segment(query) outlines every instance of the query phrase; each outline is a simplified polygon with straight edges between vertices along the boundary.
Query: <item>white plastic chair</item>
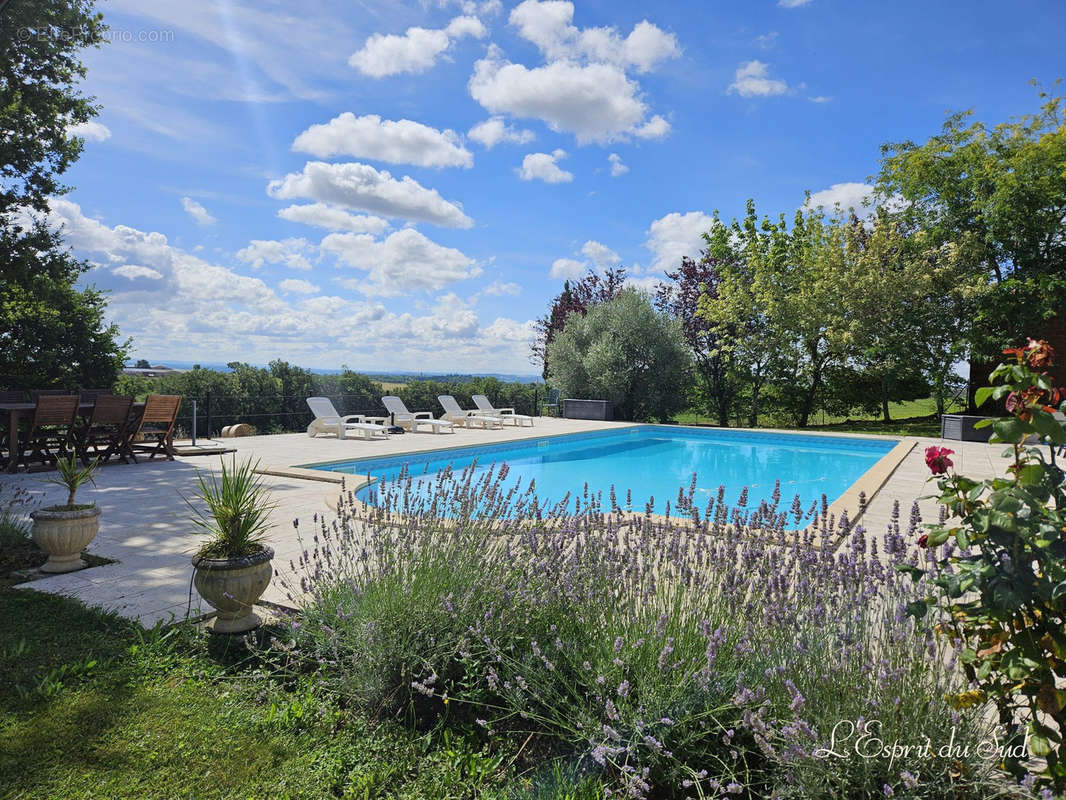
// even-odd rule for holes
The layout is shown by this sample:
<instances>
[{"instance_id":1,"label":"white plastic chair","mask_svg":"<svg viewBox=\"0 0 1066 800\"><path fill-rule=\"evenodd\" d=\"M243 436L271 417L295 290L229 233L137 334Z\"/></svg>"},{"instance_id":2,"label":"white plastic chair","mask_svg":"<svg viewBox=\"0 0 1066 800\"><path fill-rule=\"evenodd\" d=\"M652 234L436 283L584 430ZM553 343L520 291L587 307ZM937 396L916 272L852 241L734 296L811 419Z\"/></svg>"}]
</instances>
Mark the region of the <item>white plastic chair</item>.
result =
<instances>
[{"instance_id":1,"label":"white plastic chair","mask_svg":"<svg viewBox=\"0 0 1066 800\"><path fill-rule=\"evenodd\" d=\"M382 401L386 409L392 417L395 425L417 432L419 425L430 425L433 433L438 434L445 430L454 432L452 421L434 419L431 412L410 412L400 398L395 396L383 396Z\"/></svg>"},{"instance_id":2,"label":"white plastic chair","mask_svg":"<svg viewBox=\"0 0 1066 800\"><path fill-rule=\"evenodd\" d=\"M492 427L497 429L503 427L500 417L480 414L475 410L462 410L452 395L439 395L438 399L445 411L442 418L468 428L474 425L484 428Z\"/></svg>"},{"instance_id":3,"label":"white plastic chair","mask_svg":"<svg viewBox=\"0 0 1066 800\"><path fill-rule=\"evenodd\" d=\"M530 427L534 425L533 417L528 415L516 414L513 407L495 409L492 404L485 395L479 394L471 396L473 401L477 407L478 411L486 415L495 417L501 421L501 423L508 422L516 426L526 425L527 420Z\"/></svg>"},{"instance_id":4,"label":"white plastic chair","mask_svg":"<svg viewBox=\"0 0 1066 800\"><path fill-rule=\"evenodd\" d=\"M357 433L366 439L370 439L380 433L384 438L388 438L388 429L384 426L366 422L363 415L352 415L341 417L328 397L309 397L306 401L315 418L308 426L307 431L308 436L314 437L320 434L334 434L340 439L345 439L349 433Z\"/></svg>"}]
</instances>

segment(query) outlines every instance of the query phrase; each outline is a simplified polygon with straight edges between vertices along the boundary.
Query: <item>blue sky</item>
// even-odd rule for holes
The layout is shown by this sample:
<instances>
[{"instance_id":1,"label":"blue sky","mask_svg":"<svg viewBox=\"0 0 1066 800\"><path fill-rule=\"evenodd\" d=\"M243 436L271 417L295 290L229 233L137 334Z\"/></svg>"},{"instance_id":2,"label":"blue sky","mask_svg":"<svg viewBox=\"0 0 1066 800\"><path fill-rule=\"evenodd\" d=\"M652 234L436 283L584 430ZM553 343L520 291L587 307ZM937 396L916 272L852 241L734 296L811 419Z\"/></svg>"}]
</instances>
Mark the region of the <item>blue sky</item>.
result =
<instances>
[{"instance_id":1,"label":"blue sky","mask_svg":"<svg viewBox=\"0 0 1066 800\"><path fill-rule=\"evenodd\" d=\"M53 203L52 216L78 254L95 264L86 279L111 291L110 312L141 358L214 362L282 358L306 366L390 370L536 373L527 356L532 325L569 274L624 263L639 285L649 288L684 255L696 255L715 208L728 220L753 196L761 212L792 214L808 190L827 205L860 203L883 141L927 138L939 130L946 111L973 108L978 118L995 122L1036 109L1032 77L1049 85L1066 71L1062 51L1066 6L1057 1L844 3L837 0L639 3L621 0L359 2L219 0L110 0L100 5L111 28L110 43L86 54L86 89L103 107L98 119L85 128L86 152L66 177L77 189Z\"/></svg>"}]
</instances>

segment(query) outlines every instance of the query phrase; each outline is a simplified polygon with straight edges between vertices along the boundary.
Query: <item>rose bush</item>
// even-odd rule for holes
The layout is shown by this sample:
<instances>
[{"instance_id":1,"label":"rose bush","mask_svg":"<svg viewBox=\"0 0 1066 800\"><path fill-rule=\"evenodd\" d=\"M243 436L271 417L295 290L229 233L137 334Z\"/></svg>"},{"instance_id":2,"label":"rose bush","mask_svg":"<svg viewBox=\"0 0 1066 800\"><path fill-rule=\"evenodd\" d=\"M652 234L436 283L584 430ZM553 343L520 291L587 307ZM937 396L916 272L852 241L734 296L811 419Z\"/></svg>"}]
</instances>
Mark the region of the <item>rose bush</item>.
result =
<instances>
[{"instance_id":1,"label":"rose bush","mask_svg":"<svg viewBox=\"0 0 1066 800\"><path fill-rule=\"evenodd\" d=\"M1030 339L1027 346L1003 351L1011 359L992 371L993 385L976 392L979 406L991 398L1002 402L1008 415L978 424L994 426L991 441L1009 444L1007 477L978 481L956 474L946 448L929 447L925 461L936 480L948 515L941 523L929 525L918 545L932 549L954 540L957 552L937 551L928 570L911 564L898 567L918 580L928 576L938 595L911 604L910 612L920 618L936 607L944 614L937 630L954 644L972 687L950 698L958 709L989 700L997 706L1001 723L1011 734L1010 744L1029 743L1006 752L1003 766L1018 777L1031 772L1041 785L1066 790L1066 764L1061 747L1066 725L1066 477L1059 463L1066 444L1066 427L1054 417L1056 403L1066 413L1066 390L1054 387L1045 369L1053 364L1054 352L1047 342Z\"/></svg>"}]
</instances>

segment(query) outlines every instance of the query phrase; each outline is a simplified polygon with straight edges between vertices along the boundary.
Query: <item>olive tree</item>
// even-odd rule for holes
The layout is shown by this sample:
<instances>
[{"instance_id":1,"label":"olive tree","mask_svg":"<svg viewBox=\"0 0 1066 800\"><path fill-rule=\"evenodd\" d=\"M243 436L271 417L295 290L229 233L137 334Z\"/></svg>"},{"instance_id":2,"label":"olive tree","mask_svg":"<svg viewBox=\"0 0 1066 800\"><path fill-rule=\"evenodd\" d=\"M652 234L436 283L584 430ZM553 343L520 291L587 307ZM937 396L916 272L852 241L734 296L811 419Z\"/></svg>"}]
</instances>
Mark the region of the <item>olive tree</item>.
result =
<instances>
[{"instance_id":1,"label":"olive tree","mask_svg":"<svg viewBox=\"0 0 1066 800\"><path fill-rule=\"evenodd\" d=\"M666 419L685 407L685 391L691 365L691 355L678 322L667 314L657 312L648 296L628 287L618 293L614 299L591 307L585 315L572 315L548 346L548 358L551 382L560 388L566 397L604 399L612 402L617 417L632 420Z\"/></svg>"}]
</instances>

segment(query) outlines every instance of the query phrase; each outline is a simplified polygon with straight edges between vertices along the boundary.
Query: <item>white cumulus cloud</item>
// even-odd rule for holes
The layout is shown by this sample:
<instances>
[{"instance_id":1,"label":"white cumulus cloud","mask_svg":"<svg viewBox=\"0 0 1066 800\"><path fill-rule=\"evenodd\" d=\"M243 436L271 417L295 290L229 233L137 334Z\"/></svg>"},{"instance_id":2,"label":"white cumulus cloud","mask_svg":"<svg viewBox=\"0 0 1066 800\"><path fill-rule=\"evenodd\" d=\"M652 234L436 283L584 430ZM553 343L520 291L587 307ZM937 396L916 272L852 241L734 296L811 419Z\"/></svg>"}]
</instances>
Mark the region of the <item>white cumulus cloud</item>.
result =
<instances>
[{"instance_id":1,"label":"white cumulus cloud","mask_svg":"<svg viewBox=\"0 0 1066 800\"><path fill-rule=\"evenodd\" d=\"M612 141L632 134L648 138L661 137L669 131L669 124L661 117L646 119L648 108L642 99L639 85L627 77L623 69L617 65L604 63L581 64L569 61L556 61L533 69L504 60L497 49L490 48L489 56L478 61L468 85L472 97L491 113L541 119L555 131L574 133L580 143Z\"/></svg>"},{"instance_id":2,"label":"white cumulus cloud","mask_svg":"<svg viewBox=\"0 0 1066 800\"><path fill-rule=\"evenodd\" d=\"M809 4L813 0L779 0L778 5L784 8L798 8Z\"/></svg>"},{"instance_id":3,"label":"white cumulus cloud","mask_svg":"<svg viewBox=\"0 0 1066 800\"><path fill-rule=\"evenodd\" d=\"M569 258L560 258L553 261L550 271L550 276L555 279L577 279L584 275L588 266L588 262L574 260Z\"/></svg>"},{"instance_id":4,"label":"white cumulus cloud","mask_svg":"<svg viewBox=\"0 0 1066 800\"><path fill-rule=\"evenodd\" d=\"M468 132L468 137L490 149L502 142L521 144L529 143L535 139L535 135L532 131L525 129L518 129L508 124L500 117L493 117L472 127Z\"/></svg>"},{"instance_id":5,"label":"white cumulus cloud","mask_svg":"<svg viewBox=\"0 0 1066 800\"><path fill-rule=\"evenodd\" d=\"M320 246L323 251L333 253L344 263L368 273L366 280L348 281L346 285L369 296L389 296L439 290L457 281L475 277L481 273L481 269L474 261L459 250L440 245L430 240L414 229L404 229L393 233L382 241L365 234L337 233L326 236Z\"/></svg>"},{"instance_id":6,"label":"white cumulus cloud","mask_svg":"<svg viewBox=\"0 0 1066 800\"><path fill-rule=\"evenodd\" d=\"M560 168L557 162L567 156L566 152L560 149L556 149L551 153L532 153L525 156L521 166L516 170L521 180L527 181L536 180L541 180L548 183L558 183L569 182L573 180L573 174Z\"/></svg>"},{"instance_id":7,"label":"white cumulus cloud","mask_svg":"<svg viewBox=\"0 0 1066 800\"><path fill-rule=\"evenodd\" d=\"M357 162L335 164L314 161L306 163L302 173L290 173L282 179L272 181L268 186L268 194L279 199L307 198L318 202L332 204L394 218L424 221L447 227L468 228L473 226L473 222L456 204L444 200L436 190L427 189L407 175L396 181L388 171L379 171L371 166Z\"/></svg>"},{"instance_id":8,"label":"white cumulus cloud","mask_svg":"<svg viewBox=\"0 0 1066 800\"><path fill-rule=\"evenodd\" d=\"M346 231L379 234L388 229L389 223L380 217L364 215L354 215L342 209L322 203L310 203L312 204L292 205L278 211L278 217L290 221L319 227L334 231Z\"/></svg>"},{"instance_id":9,"label":"white cumulus cloud","mask_svg":"<svg viewBox=\"0 0 1066 800\"><path fill-rule=\"evenodd\" d=\"M728 92L737 94L743 97L764 97L785 94L789 88L786 82L769 77L769 64L757 60L752 60L741 64L736 70L734 82L728 87Z\"/></svg>"},{"instance_id":10,"label":"white cumulus cloud","mask_svg":"<svg viewBox=\"0 0 1066 800\"><path fill-rule=\"evenodd\" d=\"M204 206L188 197L183 197L181 201L184 209L193 219L199 225L212 225L218 220L208 212Z\"/></svg>"},{"instance_id":11,"label":"white cumulus cloud","mask_svg":"<svg viewBox=\"0 0 1066 800\"><path fill-rule=\"evenodd\" d=\"M401 164L411 164L428 167L472 167L473 161L471 153L463 147L458 135L452 130L439 130L408 119L386 120L374 114L357 117L352 112L344 112L327 123L313 125L297 136L292 146L293 151L306 152L321 158L343 155Z\"/></svg>"},{"instance_id":12,"label":"white cumulus cloud","mask_svg":"<svg viewBox=\"0 0 1066 800\"><path fill-rule=\"evenodd\" d=\"M522 322L507 318L497 318L483 330L483 334L490 340L520 343L524 345L532 341L535 329L533 320Z\"/></svg>"},{"instance_id":13,"label":"white cumulus cloud","mask_svg":"<svg viewBox=\"0 0 1066 800\"><path fill-rule=\"evenodd\" d=\"M886 197L877 195L874 187L860 182L843 182L832 185L826 189L810 194L803 206L804 209L821 209L830 214L834 214L838 211L844 213L852 211L860 218L871 217L878 207L891 212L897 212L907 208L908 202L899 193Z\"/></svg>"},{"instance_id":14,"label":"white cumulus cloud","mask_svg":"<svg viewBox=\"0 0 1066 800\"><path fill-rule=\"evenodd\" d=\"M829 188L811 194L805 203L805 207L814 208L822 207L830 212L837 207L844 211L851 209L861 213L864 209L864 204L872 199L874 191L873 187L863 183L855 182L844 182L831 185Z\"/></svg>"},{"instance_id":15,"label":"white cumulus cloud","mask_svg":"<svg viewBox=\"0 0 1066 800\"><path fill-rule=\"evenodd\" d=\"M430 362L457 371L529 373L528 346L532 337L531 322L502 317L471 332L471 305L446 294L428 311L398 313L388 310L379 300L304 293L304 284L282 282L273 288L260 279L211 262L171 244L163 233L142 231L122 224L110 225L86 216L78 205L64 198L53 198L45 222L58 229L79 258L87 258L96 263L91 276L94 284L109 291L108 314L126 335L133 337L140 353L165 353L170 358L197 361L208 351L222 361L238 359L262 364L278 357L305 366L348 364L365 370L386 362L397 369L418 370ZM469 259L428 248L423 268L433 273L450 259L462 264ZM406 294L440 281L419 283L397 280ZM359 283L370 283L367 275L359 272ZM465 269L472 274L481 271L470 263ZM446 350L440 342L451 334Z\"/></svg>"},{"instance_id":16,"label":"white cumulus cloud","mask_svg":"<svg viewBox=\"0 0 1066 800\"><path fill-rule=\"evenodd\" d=\"M319 287L305 280L288 278L279 282L278 287L284 294L296 294L307 295L319 292Z\"/></svg>"},{"instance_id":17,"label":"white cumulus cloud","mask_svg":"<svg viewBox=\"0 0 1066 800\"><path fill-rule=\"evenodd\" d=\"M621 258L617 253L608 247L599 242L592 240L588 240L583 245L581 251L582 255L589 259L597 269L602 270L606 268L621 263Z\"/></svg>"},{"instance_id":18,"label":"white cumulus cloud","mask_svg":"<svg viewBox=\"0 0 1066 800\"><path fill-rule=\"evenodd\" d=\"M70 126L67 130L68 135L80 137L88 140L100 142L104 141L110 138L112 134L107 125L91 120L86 122L77 124Z\"/></svg>"},{"instance_id":19,"label":"white cumulus cloud","mask_svg":"<svg viewBox=\"0 0 1066 800\"><path fill-rule=\"evenodd\" d=\"M681 49L675 36L664 31L646 20L637 23L629 34L623 37L615 27L598 27L579 29L572 24L574 13L574 4L564 0L525 0L512 10L509 20L521 36L536 45L548 60L567 60L586 59L593 62L613 63L623 68L632 68L639 72L648 72L662 61L680 55Z\"/></svg>"},{"instance_id":20,"label":"white cumulus cloud","mask_svg":"<svg viewBox=\"0 0 1066 800\"><path fill-rule=\"evenodd\" d=\"M497 280L491 283L481 290L480 294L496 296L516 296L520 294L522 289L519 284L512 282L502 282Z\"/></svg>"},{"instance_id":21,"label":"white cumulus cloud","mask_svg":"<svg viewBox=\"0 0 1066 800\"><path fill-rule=\"evenodd\" d=\"M623 162L621 157L616 153L609 153L608 160L610 164L610 173L612 177L618 177L628 172L629 172L629 167Z\"/></svg>"},{"instance_id":22,"label":"white cumulus cloud","mask_svg":"<svg viewBox=\"0 0 1066 800\"><path fill-rule=\"evenodd\" d=\"M412 327L416 335L423 340L462 338L472 338L478 331L478 319L475 311L453 293L448 293L438 298L430 314L415 320Z\"/></svg>"},{"instance_id":23,"label":"white cumulus cloud","mask_svg":"<svg viewBox=\"0 0 1066 800\"><path fill-rule=\"evenodd\" d=\"M374 34L368 38L361 49L350 56L348 64L370 77L379 78L397 74L425 72L434 66L439 56L447 50L454 40L467 36L483 38L488 32L477 17L462 16L453 19L445 29L408 28L403 35L389 34Z\"/></svg>"},{"instance_id":24,"label":"white cumulus cloud","mask_svg":"<svg viewBox=\"0 0 1066 800\"><path fill-rule=\"evenodd\" d=\"M249 245L236 253L236 257L239 261L250 264L253 269L258 269L267 264L281 264L290 268L302 270L312 270L312 265L307 256L311 249L311 244L304 238L290 238L283 240L251 240Z\"/></svg>"},{"instance_id":25,"label":"white cumulus cloud","mask_svg":"<svg viewBox=\"0 0 1066 800\"><path fill-rule=\"evenodd\" d=\"M649 272L663 272L676 269L680 264L683 257L698 258L705 245L703 234L712 230L713 218L704 212L693 211L688 213L673 212L653 221L646 232L647 238L644 245L654 256Z\"/></svg>"},{"instance_id":26,"label":"white cumulus cloud","mask_svg":"<svg viewBox=\"0 0 1066 800\"><path fill-rule=\"evenodd\" d=\"M129 264L125 264L111 270L113 274L132 280L139 278L145 278L153 280L160 280L164 277L159 271L145 266Z\"/></svg>"}]
</instances>

